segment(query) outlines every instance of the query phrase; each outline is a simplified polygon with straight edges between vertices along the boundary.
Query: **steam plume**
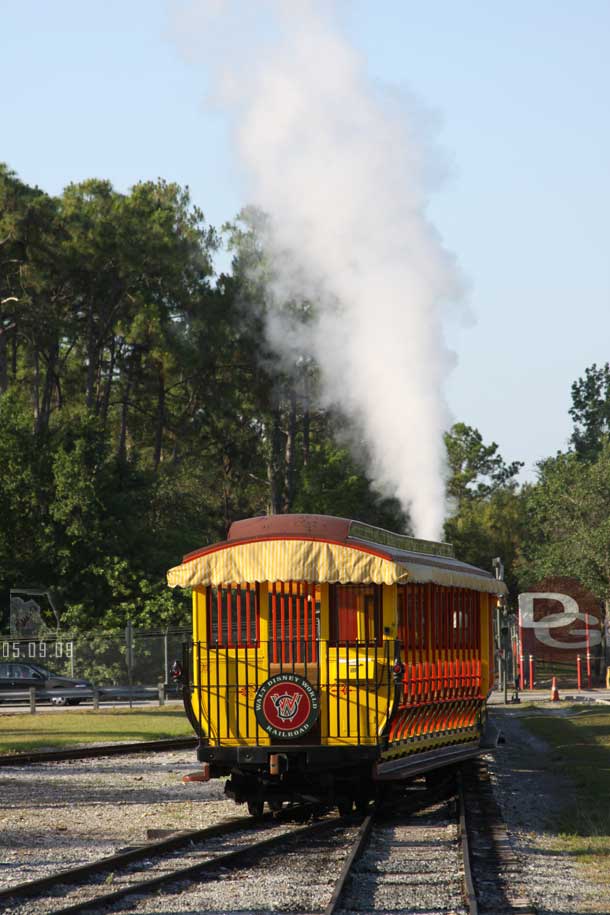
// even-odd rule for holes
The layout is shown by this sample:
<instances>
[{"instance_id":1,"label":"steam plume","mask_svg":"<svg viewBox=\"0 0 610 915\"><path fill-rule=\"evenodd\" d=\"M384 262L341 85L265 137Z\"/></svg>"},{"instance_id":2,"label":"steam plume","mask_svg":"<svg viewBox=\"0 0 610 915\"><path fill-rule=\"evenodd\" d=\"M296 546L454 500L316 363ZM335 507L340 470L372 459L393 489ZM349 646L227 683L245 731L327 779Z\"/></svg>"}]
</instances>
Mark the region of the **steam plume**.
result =
<instances>
[{"instance_id":1,"label":"steam plume","mask_svg":"<svg viewBox=\"0 0 610 915\"><path fill-rule=\"evenodd\" d=\"M250 4L249 0L201 0L191 8L188 27L217 77L212 90L232 119L236 147L246 176L249 199L269 215L267 245L274 269L270 303L308 299L316 304L315 320L298 330L298 348L320 364L325 401L336 404L362 430L372 462L372 474L379 487L400 497L420 537L438 537L444 513L443 431L450 424L442 387L454 360L443 343L442 308L461 291L456 269L427 218L427 161L417 117L399 93L379 90L367 77L365 62L341 32L330 0L272 0ZM286 327L283 310L273 311L268 330L271 343L280 352L295 345L295 327Z\"/></svg>"}]
</instances>

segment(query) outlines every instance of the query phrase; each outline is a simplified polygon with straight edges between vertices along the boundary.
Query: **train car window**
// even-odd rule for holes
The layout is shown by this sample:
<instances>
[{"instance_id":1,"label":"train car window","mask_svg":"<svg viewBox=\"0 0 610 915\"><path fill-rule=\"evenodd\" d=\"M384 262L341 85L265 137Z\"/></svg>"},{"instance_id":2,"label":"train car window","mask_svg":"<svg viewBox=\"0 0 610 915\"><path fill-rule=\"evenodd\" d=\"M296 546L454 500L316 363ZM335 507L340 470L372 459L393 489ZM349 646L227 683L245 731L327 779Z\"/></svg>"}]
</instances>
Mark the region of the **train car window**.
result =
<instances>
[{"instance_id":1,"label":"train car window","mask_svg":"<svg viewBox=\"0 0 610 915\"><path fill-rule=\"evenodd\" d=\"M415 651L420 649L423 644L424 627L423 610L424 605L420 595L420 589L423 594L423 589L416 585L409 584L398 586L398 628L399 638L403 643L407 651Z\"/></svg>"},{"instance_id":2,"label":"train car window","mask_svg":"<svg viewBox=\"0 0 610 915\"><path fill-rule=\"evenodd\" d=\"M223 647L257 647L259 638L259 598L257 585L242 584L208 588L208 642Z\"/></svg>"},{"instance_id":3,"label":"train car window","mask_svg":"<svg viewBox=\"0 0 610 915\"><path fill-rule=\"evenodd\" d=\"M381 587L377 585L333 585L330 589L330 638L335 644L345 642L363 642L381 644L382 621L381 606Z\"/></svg>"},{"instance_id":4,"label":"train car window","mask_svg":"<svg viewBox=\"0 0 610 915\"><path fill-rule=\"evenodd\" d=\"M311 663L317 661L317 644L319 635L320 589L310 582L271 582L268 594L269 626L271 645L271 663Z\"/></svg>"}]
</instances>

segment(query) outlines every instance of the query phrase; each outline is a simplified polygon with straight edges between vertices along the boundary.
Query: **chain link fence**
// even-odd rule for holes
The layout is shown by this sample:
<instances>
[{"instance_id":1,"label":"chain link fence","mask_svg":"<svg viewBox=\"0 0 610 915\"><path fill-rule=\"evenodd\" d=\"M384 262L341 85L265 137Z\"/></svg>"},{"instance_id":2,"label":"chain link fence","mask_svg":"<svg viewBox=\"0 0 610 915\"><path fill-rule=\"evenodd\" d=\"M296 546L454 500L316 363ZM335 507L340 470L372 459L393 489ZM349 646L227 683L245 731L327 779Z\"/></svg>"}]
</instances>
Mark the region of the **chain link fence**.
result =
<instances>
[{"instance_id":1,"label":"chain link fence","mask_svg":"<svg viewBox=\"0 0 610 915\"><path fill-rule=\"evenodd\" d=\"M102 631L67 633L41 637L18 637L9 634L0 636L0 662L15 661L35 663L57 675L87 680L96 686L155 686L160 683L168 684L170 667L175 659L182 659L182 643L191 638L189 629L143 630L128 627L123 631Z\"/></svg>"}]
</instances>

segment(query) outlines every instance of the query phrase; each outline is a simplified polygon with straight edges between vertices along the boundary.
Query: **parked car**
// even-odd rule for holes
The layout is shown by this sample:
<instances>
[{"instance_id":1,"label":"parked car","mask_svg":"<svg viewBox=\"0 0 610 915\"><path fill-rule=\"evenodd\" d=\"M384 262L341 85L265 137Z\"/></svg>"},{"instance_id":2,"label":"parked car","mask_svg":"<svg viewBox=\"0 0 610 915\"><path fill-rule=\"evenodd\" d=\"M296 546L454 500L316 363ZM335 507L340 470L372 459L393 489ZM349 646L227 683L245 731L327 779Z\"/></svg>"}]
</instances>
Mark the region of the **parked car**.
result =
<instances>
[{"instance_id":1,"label":"parked car","mask_svg":"<svg viewBox=\"0 0 610 915\"><path fill-rule=\"evenodd\" d=\"M86 698L91 698L92 685L86 680L69 678L54 674L37 663L16 661L0 662L0 694L6 691L25 692L31 687L35 687L37 691L46 693L52 703L60 705L77 705ZM87 690L87 695L79 696L76 690ZM57 695L53 694L57 689Z\"/></svg>"}]
</instances>

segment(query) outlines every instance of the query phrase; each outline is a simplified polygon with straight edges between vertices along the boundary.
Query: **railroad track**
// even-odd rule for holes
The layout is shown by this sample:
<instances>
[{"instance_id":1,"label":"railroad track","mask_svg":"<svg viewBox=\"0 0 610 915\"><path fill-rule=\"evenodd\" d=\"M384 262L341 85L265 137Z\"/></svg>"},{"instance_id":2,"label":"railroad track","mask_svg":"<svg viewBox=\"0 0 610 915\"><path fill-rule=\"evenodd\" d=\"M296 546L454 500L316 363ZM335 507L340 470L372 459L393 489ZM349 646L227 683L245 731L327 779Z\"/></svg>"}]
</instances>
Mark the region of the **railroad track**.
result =
<instances>
[{"instance_id":1,"label":"railroad track","mask_svg":"<svg viewBox=\"0 0 610 915\"><path fill-rule=\"evenodd\" d=\"M487 764L482 760L463 766L460 774L459 797L460 838L464 864L464 894L467 901L469 915L537 915L537 910L528 896L527 882L519 859L512 847L500 809L494 795Z\"/></svg>"},{"instance_id":2,"label":"railroad track","mask_svg":"<svg viewBox=\"0 0 610 915\"><path fill-rule=\"evenodd\" d=\"M393 793L385 805L372 806L361 821L329 815L310 825L294 825L294 816L307 817L306 808L287 809L274 816L235 818L201 830L180 833L70 870L0 891L0 911L4 901L16 912L55 915L104 911L105 907L138 896L129 911L147 911L146 900L158 891L178 894L188 885L189 911L211 908L227 911L261 908L261 900L244 899L244 885L270 882L276 910L286 894L286 908L334 915L354 911L394 913L426 910L476 915L537 915L527 896L519 862L512 851L484 763L461 767L457 781L450 779L431 792L420 781L399 795ZM35 898L32 909L20 906Z\"/></svg>"},{"instance_id":3,"label":"railroad track","mask_svg":"<svg viewBox=\"0 0 610 915\"><path fill-rule=\"evenodd\" d=\"M338 817L331 816L308 825L294 825L294 819L308 817L308 807L294 807L273 815L269 814L255 820L251 817L234 818L201 830L183 832L145 845L132 848L87 864L68 869L0 891L0 907L1 911L32 912L59 915L102 911L108 906L124 901L133 896L146 896L169 887L187 882L218 879L230 869L242 866L261 857L277 846L296 841L303 842L345 821ZM253 832L263 833L264 838L248 841ZM230 836L234 845L228 850L223 845ZM108 885L116 885L115 889L108 891Z\"/></svg>"},{"instance_id":4,"label":"railroad track","mask_svg":"<svg viewBox=\"0 0 610 915\"><path fill-rule=\"evenodd\" d=\"M160 752L195 748L198 740L194 737L165 739L153 741L143 741L87 747L81 747L50 751L0 755L0 767L5 766L26 765L38 763L101 757L116 755L127 755L148 752Z\"/></svg>"},{"instance_id":5,"label":"railroad track","mask_svg":"<svg viewBox=\"0 0 610 915\"><path fill-rule=\"evenodd\" d=\"M393 913L423 911L464 913L461 884L459 879L460 861L456 815L456 787L450 781L438 790L430 791L416 786L402 796L391 796L390 802L373 809L363 821L342 869L324 915L356 911Z\"/></svg>"},{"instance_id":6,"label":"railroad track","mask_svg":"<svg viewBox=\"0 0 610 915\"><path fill-rule=\"evenodd\" d=\"M448 784L447 796L443 799L424 793L414 803L413 798L396 802L391 812L373 809L363 822L348 854L324 915L336 915L343 911L413 912L428 907L430 911L465 913L469 915L538 915L528 896L526 883L519 860L512 849L505 824L494 796L486 764L479 762L461 767L454 785ZM461 881L455 876L461 872Z\"/></svg>"}]
</instances>

